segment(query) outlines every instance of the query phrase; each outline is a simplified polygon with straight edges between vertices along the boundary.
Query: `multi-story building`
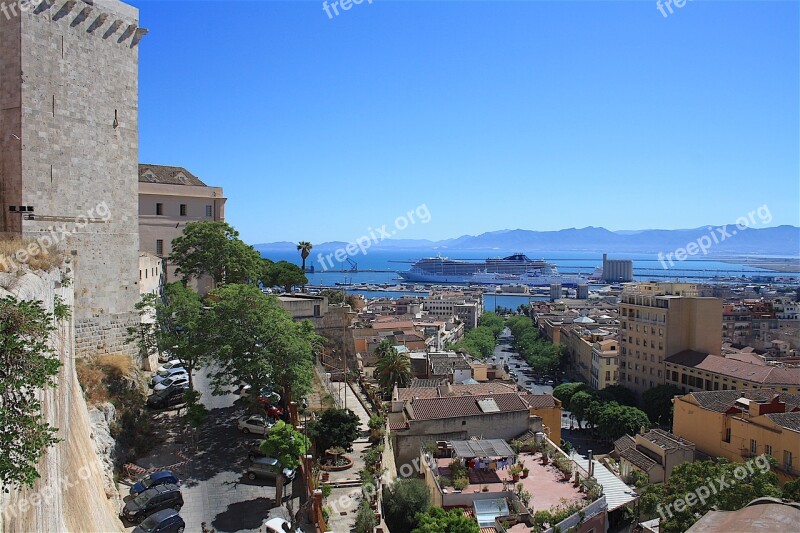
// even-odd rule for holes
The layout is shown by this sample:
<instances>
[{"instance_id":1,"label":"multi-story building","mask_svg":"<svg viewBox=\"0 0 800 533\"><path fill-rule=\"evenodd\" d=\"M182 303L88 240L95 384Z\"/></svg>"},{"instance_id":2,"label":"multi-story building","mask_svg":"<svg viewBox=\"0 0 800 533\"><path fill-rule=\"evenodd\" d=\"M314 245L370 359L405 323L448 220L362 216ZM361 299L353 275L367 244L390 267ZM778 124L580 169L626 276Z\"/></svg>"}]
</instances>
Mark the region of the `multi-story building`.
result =
<instances>
[{"instance_id":1,"label":"multi-story building","mask_svg":"<svg viewBox=\"0 0 800 533\"><path fill-rule=\"evenodd\" d=\"M479 319L483 311L483 305L479 298L461 293L442 293L438 294L431 294L423 300L423 310L435 318L446 320L454 316L464 323L465 327L469 329L477 327Z\"/></svg>"},{"instance_id":2,"label":"multi-story building","mask_svg":"<svg viewBox=\"0 0 800 533\"><path fill-rule=\"evenodd\" d=\"M139 216L139 239L141 251L148 252L167 259L171 252L173 239L182 235L184 228L189 222L200 221L224 221L224 209L226 200L221 187L210 187L183 167L143 164L138 166ZM198 280L192 280L192 286L203 294L212 288L210 278L204 277ZM166 282L176 281L182 277L176 273L176 265L167 262L166 275Z\"/></svg>"},{"instance_id":3,"label":"multi-story building","mask_svg":"<svg viewBox=\"0 0 800 533\"><path fill-rule=\"evenodd\" d=\"M777 461L775 471L783 481L797 477L800 467L800 395L777 392L767 389L760 390L696 392L674 398L674 412L673 433L694 443L697 450L711 457L723 457L736 462L745 462L748 458L764 454L774 457Z\"/></svg>"},{"instance_id":4,"label":"multi-story building","mask_svg":"<svg viewBox=\"0 0 800 533\"><path fill-rule=\"evenodd\" d=\"M695 444L670 433L659 429L655 429L632 436L626 435L615 441L615 453L620 459L620 474L622 478L630 482L633 471L638 470L646 474L650 483L662 483L667 481L675 467L686 462L693 462L695 458Z\"/></svg>"},{"instance_id":5,"label":"multi-story building","mask_svg":"<svg viewBox=\"0 0 800 533\"><path fill-rule=\"evenodd\" d=\"M780 297L772 301L772 305L775 316L778 320L800 320L800 302L795 301L787 297Z\"/></svg>"},{"instance_id":6,"label":"multi-story building","mask_svg":"<svg viewBox=\"0 0 800 533\"><path fill-rule=\"evenodd\" d=\"M620 384L625 385L639 395L649 389L665 382L663 361L668 357L685 350L694 350L709 353L720 353L722 332L722 301L715 298L697 297L697 285L686 283L628 283L620 297L620 367L619 372Z\"/></svg>"},{"instance_id":7,"label":"multi-story building","mask_svg":"<svg viewBox=\"0 0 800 533\"><path fill-rule=\"evenodd\" d=\"M694 391L738 390L767 388L781 392L800 393L800 367L788 367L766 364L762 359L749 354L746 361L739 359L736 354L726 357L689 350L684 350L665 359L665 382L681 389L684 393Z\"/></svg>"},{"instance_id":8,"label":"multi-story building","mask_svg":"<svg viewBox=\"0 0 800 533\"><path fill-rule=\"evenodd\" d=\"M619 360L618 362L619 348L619 340L610 338L592 343L591 382L591 386L595 389L600 390L610 385L616 385L618 382Z\"/></svg>"},{"instance_id":9,"label":"multi-story building","mask_svg":"<svg viewBox=\"0 0 800 533\"><path fill-rule=\"evenodd\" d=\"M42 247L56 246L70 256L74 273L76 355L87 356L115 353L137 354L136 346L128 341L127 328L138 323L139 317L134 307L138 299L139 247L136 168L138 153L138 43L146 31L138 26L138 9L115 0L99 2L11 2L13 11L0 16L0 222L0 234L33 239Z\"/></svg>"}]
</instances>

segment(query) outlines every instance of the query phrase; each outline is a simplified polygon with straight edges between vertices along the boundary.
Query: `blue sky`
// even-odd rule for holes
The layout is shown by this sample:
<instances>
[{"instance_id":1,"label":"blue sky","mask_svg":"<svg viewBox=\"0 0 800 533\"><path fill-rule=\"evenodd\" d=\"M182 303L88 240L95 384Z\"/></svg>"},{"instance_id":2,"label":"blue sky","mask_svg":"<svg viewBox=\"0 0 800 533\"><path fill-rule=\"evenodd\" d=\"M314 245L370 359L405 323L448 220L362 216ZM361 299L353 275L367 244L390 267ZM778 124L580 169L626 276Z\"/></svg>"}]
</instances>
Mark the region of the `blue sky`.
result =
<instances>
[{"instance_id":1,"label":"blue sky","mask_svg":"<svg viewBox=\"0 0 800 533\"><path fill-rule=\"evenodd\" d=\"M610 229L682 228L728 223L765 203L774 217L770 225L800 224L800 9L797 1L688 2L665 19L652 1L418 1L366 0L329 19L319 1L181 1L129 0L140 9L141 25L151 30L140 44L140 157L142 162L184 166L210 184L225 187L228 219L248 242L352 240L425 203L431 222L411 225L395 237L440 239L507 228L546 230L599 225Z\"/></svg>"}]
</instances>

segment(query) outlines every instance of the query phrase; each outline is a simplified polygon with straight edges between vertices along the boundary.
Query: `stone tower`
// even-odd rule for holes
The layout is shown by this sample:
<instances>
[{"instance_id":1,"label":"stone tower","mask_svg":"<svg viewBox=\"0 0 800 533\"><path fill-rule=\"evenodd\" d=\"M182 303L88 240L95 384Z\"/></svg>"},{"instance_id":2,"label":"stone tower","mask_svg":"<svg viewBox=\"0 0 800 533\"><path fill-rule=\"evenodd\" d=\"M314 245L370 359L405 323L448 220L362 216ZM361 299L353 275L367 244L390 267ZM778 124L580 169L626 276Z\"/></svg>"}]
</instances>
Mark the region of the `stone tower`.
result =
<instances>
[{"instance_id":1,"label":"stone tower","mask_svg":"<svg viewBox=\"0 0 800 533\"><path fill-rule=\"evenodd\" d=\"M138 27L138 10L117 0L6 0L0 7L0 209L0 233L32 239L44 247L51 243L64 251L74 270L76 346L78 356L118 353L137 353L126 341L127 327L139 319L133 308L138 299L138 42L146 31ZM28 251L16 257L24 263Z\"/></svg>"}]
</instances>

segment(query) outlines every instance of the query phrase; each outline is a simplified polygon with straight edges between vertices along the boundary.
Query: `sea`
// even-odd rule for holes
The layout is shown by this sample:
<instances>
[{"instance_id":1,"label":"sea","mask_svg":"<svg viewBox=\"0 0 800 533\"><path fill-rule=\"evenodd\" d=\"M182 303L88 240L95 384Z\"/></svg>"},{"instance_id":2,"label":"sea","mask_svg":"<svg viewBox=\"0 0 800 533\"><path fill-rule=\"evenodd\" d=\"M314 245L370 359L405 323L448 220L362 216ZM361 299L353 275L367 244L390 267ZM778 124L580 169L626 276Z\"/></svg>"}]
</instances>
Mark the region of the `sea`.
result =
<instances>
[{"instance_id":1,"label":"sea","mask_svg":"<svg viewBox=\"0 0 800 533\"><path fill-rule=\"evenodd\" d=\"M313 250L307 259L306 267L315 271L307 273L310 288L338 286L354 294L361 294L368 298L397 298L404 295L424 295L426 292L412 292L351 289L349 285L390 285L407 284L398 275L399 271L408 270L418 258L440 256L452 259L480 261L490 258L505 257L520 250L456 251L439 252L428 250L370 250L366 253L349 257L356 267L348 262L333 262L333 267L317 250ZM685 261L662 265L656 254L626 254L609 254L608 259L632 259L635 280L680 281L697 281L708 282L742 280L749 278L762 282L772 276L779 276L789 284L796 284L799 279L797 273L779 273L745 264L746 260L742 258L715 258L689 259ZM556 265L560 273L592 274L596 267L602 267L602 254L597 252L569 251L525 253L532 259L543 259ZM485 296L485 310L492 311L498 306L515 309L521 304L533 300L548 300L547 296L515 295L491 295ZM262 256L275 261L286 260L300 265L299 252L262 251ZM590 284L590 288L601 287Z\"/></svg>"}]
</instances>

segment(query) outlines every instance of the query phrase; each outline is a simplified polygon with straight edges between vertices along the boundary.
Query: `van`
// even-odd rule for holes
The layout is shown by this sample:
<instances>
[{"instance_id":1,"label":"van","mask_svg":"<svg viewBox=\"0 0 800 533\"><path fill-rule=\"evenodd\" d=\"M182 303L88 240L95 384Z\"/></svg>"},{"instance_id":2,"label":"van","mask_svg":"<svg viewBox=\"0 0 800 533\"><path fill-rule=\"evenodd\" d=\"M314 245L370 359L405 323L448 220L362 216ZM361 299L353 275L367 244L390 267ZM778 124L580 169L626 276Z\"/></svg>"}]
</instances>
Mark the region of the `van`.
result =
<instances>
[{"instance_id":1,"label":"van","mask_svg":"<svg viewBox=\"0 0 800 533\"><path fill-rule=\"evenodd\" d=\"M286 481L292 480L295 475L295 470L284 468L277 459L267 456L263 457L257 457L249 464L247 471L247 476L251 481L257 478L276 479L278 474L281 473Z\"/></svg>"}]
</instances>

